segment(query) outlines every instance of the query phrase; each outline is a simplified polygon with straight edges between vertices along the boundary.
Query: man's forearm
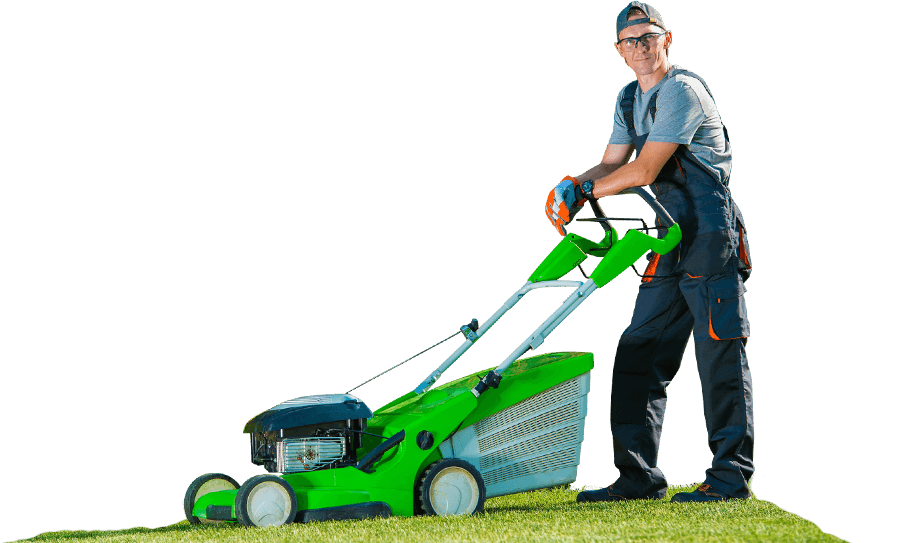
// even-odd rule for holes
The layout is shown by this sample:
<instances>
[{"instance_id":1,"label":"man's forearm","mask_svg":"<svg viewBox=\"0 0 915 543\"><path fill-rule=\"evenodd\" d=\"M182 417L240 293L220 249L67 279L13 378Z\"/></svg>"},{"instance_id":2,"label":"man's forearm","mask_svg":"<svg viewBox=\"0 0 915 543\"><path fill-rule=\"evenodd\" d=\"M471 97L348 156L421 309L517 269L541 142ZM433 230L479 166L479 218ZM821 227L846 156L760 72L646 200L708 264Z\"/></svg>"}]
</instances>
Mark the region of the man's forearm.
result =
<instances>
[{"instance_id":1,"label":"man's forearm","mask_svg":"<svg viewBox=\"0 0 915 543\"><path fill-rule=\"evenodd\" d=\"M676 152L680 144L672 142L649 142L645 143L643 147L635 160L628 162L628 152L624 160L620 160L623 156L624 147L608 145L608 150L602 163L603 167L610 163L620 163L619 167L613 167L602 176L597 178L592 178L596 184L592 194L597 198L613 195L632 187L649 185L653 183L664 166ZM615 151L616 155L608 160L606 156ZM587 173L593 172L594 168Z\"/></svg>"},{"instance_id":2,"label":"man's forearm","mask_svg":"<svg viewBox=\"0 0 915 543\"><path fill-rule=\"evenodd\" d=\"M596 185L598 180L607 177L620 167L619 165L615 165L600 163L578 176L577 179L582 182L589 180L594 181Z\"/></svg>"},{"instance_id":3,"label":"man's forearm","mask_svg":"<svg viewBox=\"0 0 915 543\"><path fill-rule=\"evenodd\" d=\"M637 162L631 162L615 168L611 171L598 179L594 179L594 188L592 193L595 198L601 198L607 196L614 195L628 188L639 186L649 185L654 181L654 177L647 169Z\"/></svg>"},{"instance_id":4,"label":"man's forearm","mask_svg":"<svg viewBox=\"0 0 915 543\"><path fill-rule=\"evenodd\" d=\"M664 166L674 154L680 144L672 142L646 142L638 156L633 162L627 162L634 148L631 146L608 144L604 157L601 163L585 172L578 177L579 181L593 180L595 185L592 193L597 198L613 195L632 187L649 185L654 181Z\"/></svg>"}]
</instances>

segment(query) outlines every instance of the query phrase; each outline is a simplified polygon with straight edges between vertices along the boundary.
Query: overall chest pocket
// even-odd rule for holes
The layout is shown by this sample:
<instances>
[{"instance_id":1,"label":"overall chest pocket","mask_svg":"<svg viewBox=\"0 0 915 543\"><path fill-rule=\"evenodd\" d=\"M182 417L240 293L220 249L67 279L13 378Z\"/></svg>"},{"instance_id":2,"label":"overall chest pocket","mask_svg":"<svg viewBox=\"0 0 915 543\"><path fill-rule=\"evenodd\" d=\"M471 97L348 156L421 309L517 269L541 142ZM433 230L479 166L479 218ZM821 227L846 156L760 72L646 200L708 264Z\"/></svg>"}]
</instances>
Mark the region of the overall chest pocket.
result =
<instances>
[{"instance_id":1,"label":"overall chest pocket","mask_svg":"<svg viewBox=\"0 0 915 543\"><path fill-rule=\"evenodd\" d=\"M749 337L750 329L744 295L746 291L743 281L738 274L718 278L708 283L708 300L709 314L708 331L711 338L715 340L724 340Z\"/></svg>"}]
</instances>

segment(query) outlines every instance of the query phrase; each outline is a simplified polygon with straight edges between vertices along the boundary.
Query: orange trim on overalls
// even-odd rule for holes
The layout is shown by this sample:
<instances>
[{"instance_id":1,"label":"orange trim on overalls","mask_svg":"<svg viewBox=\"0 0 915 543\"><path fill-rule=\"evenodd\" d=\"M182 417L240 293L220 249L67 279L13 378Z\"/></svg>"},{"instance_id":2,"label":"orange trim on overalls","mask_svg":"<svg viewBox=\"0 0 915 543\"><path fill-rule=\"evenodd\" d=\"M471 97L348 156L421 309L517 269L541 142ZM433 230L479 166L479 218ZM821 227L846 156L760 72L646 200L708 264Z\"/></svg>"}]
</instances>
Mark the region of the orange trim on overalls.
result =
<instances>
[{"instance_id":1,"label":"orange trim on overalls","mask_svg":"<svg viewBox=\"0 0 915 543\"><path fill-rule=\"evenodd\" d=\"M742 225L738 223L739 245L739 256L748 269L752 269L745 247L744 240Z\"/></svg>"},{"instance_id":2,"label":"orange trim on overalls","mask_svg":"<svg viewBox=\"0 0 915 543\"><path fill-rule=\"evenodd\" d=\"M686 177L685 171L683 169L678 158L674 155L673 154L673 159L674 159L678 169L683 176Z\"/></svg>"},{"instance_id":3,"label":"orange trim on overalls","mask_svg":"<svg viewBox=\"0 0 915 543\"><path fill-rule=\"evenodd\" d=\"M648 276L653 276L655 273L659 259L661 255L656 253L646 268L643 275ZM654 277L642 277L641 282L646 283L650 282Z\"/></svg>"},{"instance_id":4,"label":"orange trim on overalls","mask_svg":"<svg viewBox=\"0 0 915 543\"><path fill-rule=\"evenodd\" d=\"M711 312L709 312L708 332L712 339L721 341L722 340L715 332L713 328L711 317ZM731 338L724 338L724 340L736 339L745 338L749 336L738 336ZM718 299L719 304L721 299Z\"/></svg>"},{"instance_id":5,"label":"orange trim on overalls","mask_svg":"<svg viewBox=\"0 0 915 543\"><path fill-rule=\"evenodd\" d=\"M715 340L721 340L714 331L712 324L711 318L711 314L709 312L709 335Z\"/></svg>"}]
</instances>

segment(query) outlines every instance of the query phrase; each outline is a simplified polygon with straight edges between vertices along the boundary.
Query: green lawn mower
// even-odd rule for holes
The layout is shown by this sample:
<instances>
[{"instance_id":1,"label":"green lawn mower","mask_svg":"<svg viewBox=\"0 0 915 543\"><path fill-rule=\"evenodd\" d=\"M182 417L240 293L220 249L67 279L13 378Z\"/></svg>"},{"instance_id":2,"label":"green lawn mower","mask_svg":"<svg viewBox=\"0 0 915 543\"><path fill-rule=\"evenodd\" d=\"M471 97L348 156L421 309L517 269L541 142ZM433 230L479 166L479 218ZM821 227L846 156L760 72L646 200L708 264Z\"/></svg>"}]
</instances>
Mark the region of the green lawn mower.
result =
<instances>
[{"instance_id":1,"label":"green lawn mower","mask_svg":"<svg viewBox=\"0 0 915 543\"><path fill-rule=\"evenodd\" d=\"M306 396L281 403L249 420L243 431L250 434L252 463L264 466L269 473L251 477L242 486L226 474L205 474L190 483L183 504L190 523L236 522L250 526L280 525L295 522L417 515L463 515L482 511L487 498L575 482L583 435L593 354L581 352L551 353L520 359L523 354L540 346L546 337L593 292L609 282L649 251L665 255L681 242L681 229L650 194L640 187L624 191L640 195L653 209L666 233L662 238L651 237L646 223L619 238L595 200L590 201L596 219L604 228L604 238L597 243L571 233L564 237L522 286L482 326L475 320L460 329L466 340L416 388L374 411L350 393ZM432 388L441 375L529 291L549 287L569 287L575 291L523 342L500 365ZM601 259L585 282L560 279L581 264L589 255Z\"/></svg>"}]
</instances>

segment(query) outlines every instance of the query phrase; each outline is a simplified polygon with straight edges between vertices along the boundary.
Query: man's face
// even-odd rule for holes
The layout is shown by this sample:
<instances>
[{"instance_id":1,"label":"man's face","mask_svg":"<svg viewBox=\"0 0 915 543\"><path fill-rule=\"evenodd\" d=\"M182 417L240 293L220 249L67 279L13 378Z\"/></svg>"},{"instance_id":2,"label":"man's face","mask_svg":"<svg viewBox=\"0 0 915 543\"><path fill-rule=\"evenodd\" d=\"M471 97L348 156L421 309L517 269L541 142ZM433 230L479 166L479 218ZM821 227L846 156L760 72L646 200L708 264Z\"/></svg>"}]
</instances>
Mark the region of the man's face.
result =
<instances>
[{"instance_id":1,"label":"man's face","mask_svg":"<svg viewBox=\"0 0 915 543\"><path fill-rule=\"evenodd\" d=\"M640 42L636 43L635 48L631 51L624 51L619 45L615 45L618 51L628 65L639 75L649 75L662 67L666 58L666 51L672 40L670 32L658 38L655 45L649 48ZM618 39L631 38L637 38L649 33L665 33L664 29L649 23L643 23L638 25L627 27L619 34Z\"/></svg>"}]
</instances>

